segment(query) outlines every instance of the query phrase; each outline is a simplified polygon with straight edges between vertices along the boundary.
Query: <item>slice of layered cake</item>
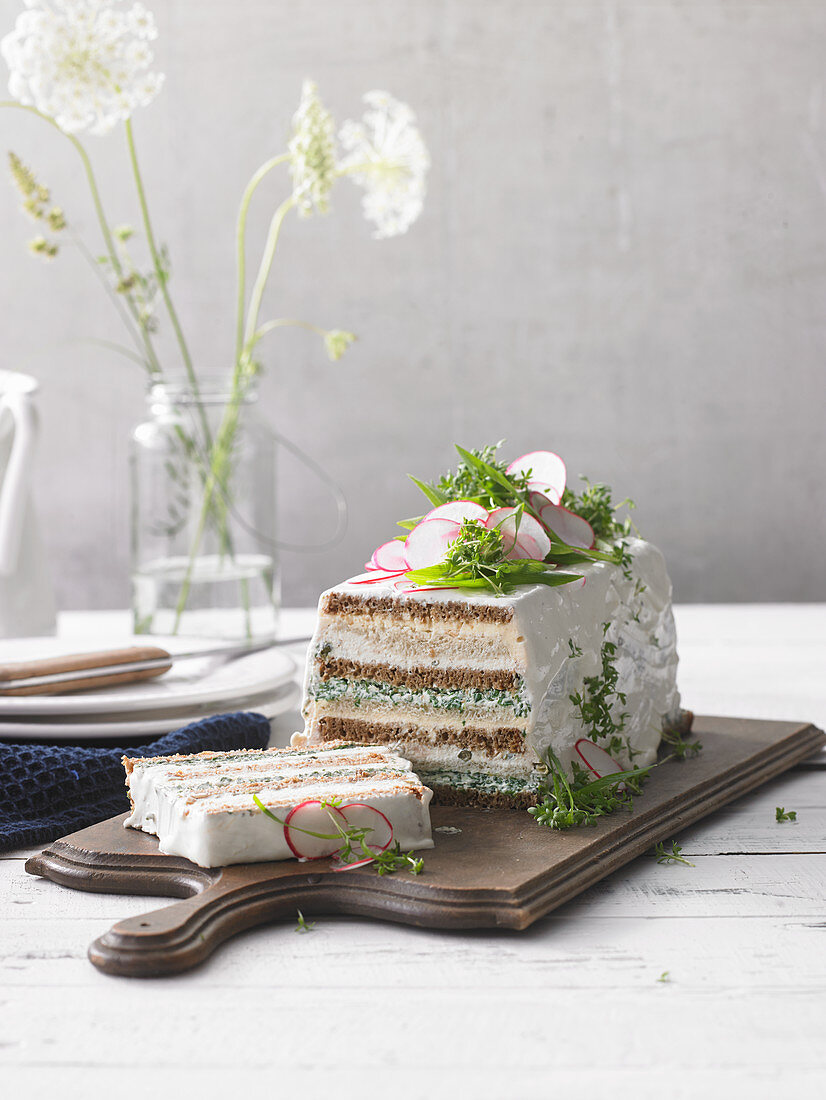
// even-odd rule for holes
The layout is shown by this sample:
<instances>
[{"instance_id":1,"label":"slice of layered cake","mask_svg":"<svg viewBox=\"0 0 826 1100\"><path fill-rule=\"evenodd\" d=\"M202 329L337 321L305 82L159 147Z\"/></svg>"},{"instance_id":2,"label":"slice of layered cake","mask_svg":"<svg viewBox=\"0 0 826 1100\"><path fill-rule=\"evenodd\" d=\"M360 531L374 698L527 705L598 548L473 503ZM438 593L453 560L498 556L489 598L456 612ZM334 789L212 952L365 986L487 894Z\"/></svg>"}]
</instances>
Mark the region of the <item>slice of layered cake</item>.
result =
<instances>
[{"instance_id":1,"label":"slice of layered cake","mask_svg":"<svg viewBox=\"0 0 826 1100\"><path fill-rule=\"evenodd\" d=\"M439 801L457 804L532 806L550 768L561 768L574 780L650 764L655 758L665 723L676 721L680 701L675 682L677 660L670 585L661 553L615 521L604 489L590 486L581 500L566 499L564 483L549 484L553 466L539 454L543 480L492 463L492 457L465 452L462 490L485 488L461 501L432 499L434 510L411 526L407 539L380 546L365 574L323 593L305 679L305 732L293 744L319 744L344 738L390 745L406 756ZM555 501L579 504L579 513Z\"/></svg>"},{"instance_id":2,"label":"slice of layered cake","mask_svg":"<svg viewBox=\"0 0 826 1100\"><path fill-rule=\"evenodd\" d=\"M430 792L413 773L410 763L385 746L368 747L337 740L318 749L243 750L235 752L204 752L187 756L123 759L132 810L124 825L157 835L161 853L182 856L204 867L292 858L318 858L338 853L349 839L356 856L381 854L394 846L409 849L432 848L429 814Z\"/></svg>"}]
</instances>

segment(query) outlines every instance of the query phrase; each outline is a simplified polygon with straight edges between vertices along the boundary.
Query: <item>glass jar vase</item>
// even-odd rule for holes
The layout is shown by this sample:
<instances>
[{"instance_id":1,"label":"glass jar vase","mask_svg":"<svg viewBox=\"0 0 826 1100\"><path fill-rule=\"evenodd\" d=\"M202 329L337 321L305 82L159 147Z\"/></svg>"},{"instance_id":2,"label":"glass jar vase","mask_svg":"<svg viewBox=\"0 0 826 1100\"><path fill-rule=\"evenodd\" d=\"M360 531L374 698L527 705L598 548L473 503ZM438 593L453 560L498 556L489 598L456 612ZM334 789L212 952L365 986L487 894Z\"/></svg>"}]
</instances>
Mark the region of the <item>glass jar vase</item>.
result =
<instances>
[{"instance_id":1,"label":"glass jar vase","mask_svg":"<svg viewBox=\"0 0 826 1100\"><path fill-rule=\"evenodd\" d=\"M197 390L187 383L155 383L148 392L148 418L133 431L130 460L132 497L131 533L134 633L205 636L242 642L271 638L276 634L279 587L276 551L275 437L257 409L255 388L251 385L233 393L228 383L204 381Z\"/></svg>"}]
</instances>

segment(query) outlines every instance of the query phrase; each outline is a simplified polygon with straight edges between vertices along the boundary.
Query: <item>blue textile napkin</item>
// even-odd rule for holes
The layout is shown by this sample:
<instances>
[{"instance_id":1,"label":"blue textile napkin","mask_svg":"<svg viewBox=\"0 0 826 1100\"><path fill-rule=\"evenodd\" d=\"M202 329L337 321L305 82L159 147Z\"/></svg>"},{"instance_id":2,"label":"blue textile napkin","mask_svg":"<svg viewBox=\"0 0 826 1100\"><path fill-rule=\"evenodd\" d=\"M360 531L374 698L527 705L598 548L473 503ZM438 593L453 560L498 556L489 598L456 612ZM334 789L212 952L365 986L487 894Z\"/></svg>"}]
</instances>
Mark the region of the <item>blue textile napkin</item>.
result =
<instances>
[{"instance_id":1,"label":"blue textile napkin","mask_svg":"<svg viewBox=\"0 0 826 1100\"><path fill-rule=\"evenodd\" d=\"M43 843L127 811L129 807L122 756L143 757L192 753L208 750L223 751L266 747L270 734L270 722L260 714L239 712L203 719L143 745L125 748L0 743L0 852L22 846Z\"/></svg>"}]
</instances>

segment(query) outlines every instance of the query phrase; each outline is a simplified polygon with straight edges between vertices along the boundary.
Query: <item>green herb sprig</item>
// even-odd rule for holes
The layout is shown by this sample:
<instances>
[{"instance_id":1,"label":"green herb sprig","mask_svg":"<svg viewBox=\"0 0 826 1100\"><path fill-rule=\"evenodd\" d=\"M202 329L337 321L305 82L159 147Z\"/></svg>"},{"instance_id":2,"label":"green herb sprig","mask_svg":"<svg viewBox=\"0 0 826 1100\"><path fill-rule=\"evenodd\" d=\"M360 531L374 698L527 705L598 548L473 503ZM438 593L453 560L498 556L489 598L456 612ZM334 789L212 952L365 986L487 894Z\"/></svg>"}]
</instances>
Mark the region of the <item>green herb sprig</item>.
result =
<instances>
[{"instance_id":1,"label":"green herb sprig","mask_svg":"<svg viewBox=\"0 0 826 1100\"><path fill-rule=\"evenodd\" d=\"M424 866L422 858L414 857L412 852L402 852L398 840L394 846L375 856L374 861L378 875L390 874L400 870L406 870L415 875L421 874Z\"/></svg>"},{"instance_id":2,"label":"green herb sprig","mask_svg":"<svg viewBox=\"0 0 826 1100\"><path fill-rule=\"evenodd\" d=\"M793 821L797 820L797 811L787 811L782 807L776 807L776 822Z\"/></svg>"},{"instance_id":3,"label":"green herb sprig","mask_svg":"<svg viewBox=\"0 0 826 1100\"><path fill-rule=\"evenodd\" d=\"M565 829L578 826L592 826L601 817L619 810L632 810L634 796L641 793L642 784L656 765L626 770L591 781L585 770L574 765L574 777L570 779L558 758L549 747L544 761L548 772L539 789L540 801L527 811L538 823L554 829Z\"/></svg>"},{"instance_id":4,"label":"green herb sprig","mask_svg":"<svg viewBox=\"0 0 826 1100\"><path fill-rule=\"evenodd\" d=\"M666 849L664 842L657 843L654 847L654 853L657 864L668 864L681 863L687 866L693 867L696 865L681 855L682 848L673 840L670 849Z\"/></svg>"},{"instance_id":5,"label":"green herb sprig","mask_svg":"<svg viewBox=\"0 0 826 1100\"><path fill-rule=\"evenodd\" d=\"M583 691L574 693L569 696L582 726L591 740L604 745L609 754L630 750L626 739L622 736L628 717L626 712L615 714L618 705L626 705L626 693L617 690L619 675L616 659L617 645L604 638L600 653L601 670L599 674L584 678ZM607 633L610 623L603 623L603 636Z\"/></svg>"},{"instance_id":6,"label":"green herb sprig","mask_svg":"<svg viewBox=\"0 0 826 1100\"><path fill-rule=\"evenodd\" d=\"M702 744L699 740L689 741L677 730L665 728L662 732L662 741L670 748L669 756L679 761L683 761L689 757L696 757L702 750Z\"/></svg>"},{"instance_id":7,"label":"green herb sprig","mask_svg":"<svg viewBox=\"0 0 826 1100\"><path fill-rule=\"evenodd\" d=\"M316 926L316 922L307 922L302 913L301 910L297 910L298 921L294 931L298 933L305 933L313 931Z\"/></svg>"}]
</instances>

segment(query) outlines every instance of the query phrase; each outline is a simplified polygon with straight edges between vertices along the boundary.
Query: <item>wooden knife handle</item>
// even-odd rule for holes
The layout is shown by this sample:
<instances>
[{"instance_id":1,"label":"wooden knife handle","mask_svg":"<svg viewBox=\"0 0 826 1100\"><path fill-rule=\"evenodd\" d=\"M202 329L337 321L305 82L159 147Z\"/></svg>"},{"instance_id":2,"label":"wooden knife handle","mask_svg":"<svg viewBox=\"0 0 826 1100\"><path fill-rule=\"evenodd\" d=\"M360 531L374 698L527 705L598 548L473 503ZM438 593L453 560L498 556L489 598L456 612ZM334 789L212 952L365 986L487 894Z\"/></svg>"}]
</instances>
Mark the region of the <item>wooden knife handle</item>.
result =
<instances>
[{"instance_id":1,"label":"wooden knife handle","mask_svg":"<svg viewBox=\"0 0 826 1100\"><path fill-rule=\"evenodd\" d=\"M172 667L172 660L169 653L162 648L149 646L138 646L121 649L78 654L11 663L0 665L0 681L48 675L125 663L161 658L169 659L168 665L146 670L125 672L71 680L61 683L0 689L0 695L6 696L48 694L59 694L100 688L157 677Z\"/></svg>"}]
</instances>

